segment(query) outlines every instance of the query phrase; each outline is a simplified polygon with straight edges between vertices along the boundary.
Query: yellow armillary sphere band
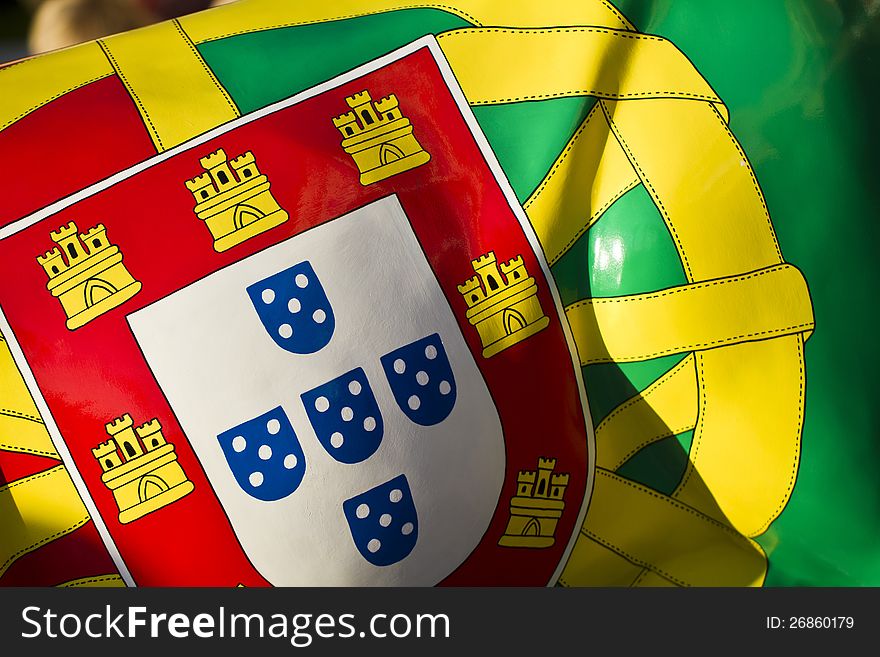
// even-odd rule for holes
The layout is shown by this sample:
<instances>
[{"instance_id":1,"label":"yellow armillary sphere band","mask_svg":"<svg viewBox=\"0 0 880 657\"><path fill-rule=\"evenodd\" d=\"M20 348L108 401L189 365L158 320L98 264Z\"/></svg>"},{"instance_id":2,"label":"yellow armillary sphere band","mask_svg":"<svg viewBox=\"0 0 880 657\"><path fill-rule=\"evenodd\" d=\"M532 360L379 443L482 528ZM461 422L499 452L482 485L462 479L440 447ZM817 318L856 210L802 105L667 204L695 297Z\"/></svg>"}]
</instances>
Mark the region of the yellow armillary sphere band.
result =
<instances>
[{"instance_id":1,"label":"yellow armillary sphere band","mask_svg":"<svg viewBox=\"0 0 880 657\"><path fill-rule=\"evenodd\" d=\"M251 0L62 52L67 75L42 77L38 70L62 63L50 54L0 72L21 94L0 104L0 126L5 127L64 93L102 77L118 74L144 119L157 150L164 151L237 116L239 112L194 46L232 35L415 8L439 9L457 15L475 26L441 33L437 38L472 106L582 96L599 99L524 206L551 266L626 192L642 184L662 215L681 259L688 284L656 292L580 301L565 308L582 364L641 361L673 354L689 354L678 365L639 394L612 411L596 430L596 478L589 511L560 582L564 585L761 585L767 572L766 556L753 538L764 532L787 504L797 473L805 403L804 342L815 326L808 289L801 273L783 260L765 201L748 159L728 126L728 109L691 63L669 40L639 32L606 0L560 0L549 4L523 0L454 0L444 3L373 0L301 1ZM44 473L0 487L0 575L20 556L76 529L89 519L62 465ZM0 377L3 382L0 449L50 455L56 453L3 342ZM676 491L668 496L614 473L636 452L660 439L694 430L687 469ZM94 584L120 583L109 574ZM136 55L146 48L154 55L147 61ZM196 117L193 123L177 121L183 115Z\"/></svg>"}]
</instances>

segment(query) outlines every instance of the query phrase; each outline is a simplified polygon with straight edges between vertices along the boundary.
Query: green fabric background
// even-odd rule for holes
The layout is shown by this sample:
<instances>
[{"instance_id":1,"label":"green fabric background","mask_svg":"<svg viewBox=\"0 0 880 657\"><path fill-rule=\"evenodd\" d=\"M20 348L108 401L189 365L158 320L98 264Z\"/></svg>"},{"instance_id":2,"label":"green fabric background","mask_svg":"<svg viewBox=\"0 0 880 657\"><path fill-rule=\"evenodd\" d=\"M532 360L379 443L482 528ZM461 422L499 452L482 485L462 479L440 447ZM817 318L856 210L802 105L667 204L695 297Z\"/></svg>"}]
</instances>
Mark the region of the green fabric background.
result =
<instances>
[{"instance_id":1,"label":"green fabric background","mask_svg":"<svg viewBox=\"0 0 880 657\"><path fill-rule=\"evenodd\" d=\"M880 483L876 474L880 456L880 424L874 400L874 374L880 365L870 325L877 274L874 253L877 243L878 171L874 159L880 137L869 115L879 88L876 72L880 25L864 8L868 3L839 0L616 0L617 5L641 31L670 38L694 63L730 108L732 129L742 143L763 187L785 258L805 273L814 303L817 327L807 346L807 407L800 472L792 499L782 515L759 540L771 561L766 585L880 585ZM200 45L199 50L245 113L305 89L426 34L468 26L463 20L439 10L419 9L232 37ZM682 267L664 223L645 190L639 186L623 197L552 269L565 303L592 296L611 296L650 291L685 283ZM590 97L480 107L474 111L521 201L528 198L594 102ZM595 423L679 362L681 355L635 364L590 366L584 372ZM667 492L675 488L687 462L691 432L645 449L620 468L620 474Z\"/></svg>"}]
</instances>

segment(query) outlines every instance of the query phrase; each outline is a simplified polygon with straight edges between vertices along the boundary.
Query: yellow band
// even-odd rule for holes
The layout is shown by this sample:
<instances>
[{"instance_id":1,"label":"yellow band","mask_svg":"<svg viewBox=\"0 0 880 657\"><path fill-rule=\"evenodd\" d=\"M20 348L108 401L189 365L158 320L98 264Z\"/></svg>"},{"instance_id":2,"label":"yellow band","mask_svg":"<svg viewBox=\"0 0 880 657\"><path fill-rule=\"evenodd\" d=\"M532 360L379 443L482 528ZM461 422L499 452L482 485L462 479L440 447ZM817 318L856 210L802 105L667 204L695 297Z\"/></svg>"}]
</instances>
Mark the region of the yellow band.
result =
<instances>
[{"instance_id":1,"label":"yellow band","mask_svg":"<svg viewBox=\"0 0 880 657\"><path fill-rule=\"evenodd\" d=\"M239 116L238 108L201 57L192 42L176 20L98 41L110 62L134 100L158 151L162 152Z\"/></svg>"},{"instance_id":2,"label":"yellow band","mask_svg":"<svg viewBox=\"0 0 880 657\"><path fill-rule=\"evenodd\" d=\"M593 496L583 530L584 538L592 540L632 562L649 570L679 586L722 586L761 585L766 571L766 558L758 546L723 523L717 521L689 506L600 468L597 472ZM580 571L597 570L597 563L570 560L563 576L571 582Z\"/></svg>"},{"instance_id":3,"label":"yellow band","mask_svg":"<svg viewBox=\"0 0 880 657\"><path fill-rule=\"evenodd\" d=\"M592 539L580 531L569 559L569 565L557 581L562 587L600 587L633 585L646 569L641 565L632 561ZM670 582L670 586L678 586Z\"/></svg>"},{"instance_id":4,"label":"yellow band","mask_svg":"<svg viewBox=\"0 0 880 657\"><path fill-rule=\"evenodd\" d=\"M712 104L668 99L655 99L647 102L599 101L614 132L666 222L681 257L689 281L704 281L752 271L783 263L782 257L762 194L748 160L720 114ZM740 243L748 248L735 248Z\"/></svg>"},{"instance_id":5,"label":"yellow band","mask_svg":"<svg viewBox=\"0 0 880 657\"><path fill-rule=\"evenodd\" d=\"M675 497L729 523L746 536L760 536L785 507L795 483L799 459L805 397L805 376L802 335L793 335L768 341L746 343L723 349L696 353L700 393L699 419L690 451L688 468Z\"/></svg>"},{"instance_id":6,"label":"yellow band","mask_svg":"<svg viewBox=\"0 0 880 657\"><path fill-rule=\"evenodd\" d=\"M639 179L609 128L597 104L590 112L557 159L544 179L523 206L538 237L550 265L555 264L612 204L639 183Z\"/></svg>"},{"instance_id":7,"label":"yellow band","mask_svg":"<svg viewBox=\"0 0 880 657\"><path fill-rule=\"evenodd\" d=\"M0 130L4 129L46 104L85 85L111 75L113 71L97 44L93 42L23 61L0 69Z\"/></svg>"},{"instance_id":8,"label":"yellow band","mask_svg":"<svg viewBox=\"0 0 880 657\"><path fill-rule=\"evenodd\" d=\"M540 29L466 28L439 34L438 40L471 105L508 103L573 96L591 96L616 99L677 98L695 99L720 104L720 99L682 54L668 41L659 37L597 27L567 27ZM612 59L606 55L610 52L616 53Z\"/></svg>"},{"instance_id":9,"label":"yellow band","mask_svg":"<svg viewBox=\"0 0 880 657\"><path fill-rule=\"evenodd\" d=\"M56 585L60 588L108 588L125 587L126 585L120 576L116 574L109 574L107 575L93 576L75 579Z\"/></svg>"},{"instance_id":10,"label":"yellow band","mask_svg":"<svg viewBox=\"0 0 880 657\"><path fill-rule=\"evenodd\" d=\"M811 331L814 325L811 303L805 281L799 270L789 265L780 265L747 274L687 285L652 293L628 296L585 300L568 306L566 311L583 365L602 362L632 362L677 353L716 348L731 344Z\"/></svg>"},{"instance_id":11,"label":"yellow band","mask_svg":"<svg viewBox=\"0 0 880 657\"><path fill-rule=\"evenodd\" d=\"M453 14L475 25L484 25L516 27L538 27L548 25L593 25L621 29L632 29L632 25L611 3L604 0L556 0L551 3L539 3L532 0L450 0L438 3L400 0L335 0L331 2L279 2L275 0L250 0L182 18L181 22L196 44L245 33L352 18L398 10L415 9L437 9Z\"/></svg>"},{"instance_id":12,"label":"yellow band","mask_svg":"<svg viewBox=\"0 0 880 657\"><path fill-rule=\"evenodd\" d=\"M0 450L58 458L58 455L29 392L13 359L6 341L0 336L0 406Z\"/></svg>"},{"instance_id":13,"label":"yellow band","mask_svg":"<svg viewBox=\"0 0 880 657\"><path fill-rule=\"evenodd\" d=\"M700 398L699 418L691 450L689 474L675 495L729 522L746 536L758 535L781 513L792 491L797 470L804 408L803 339L812 327L812 307L804 284L799 289L770 286L752 299L752 304L727 309L728 323L733 326L749 315L770 318L768 329L777 331L775 339L700 352L697 357ZM600 101L610 125L669 228L689 280L702 281L760 269L779 270L782 256L763 196L747 158L722 117L712 104L663 99L631 103ZM778 323L783 306L794 321ZM694 472L699 474L699 485L693 490Z\"/></svg>"},{"instance_id":14,"label":"yellow band","mask_svg":"<svg viewBox=\"0 0 880 657\"><path fill-rule=\"evenodd\" d=\"M47 543L74 531L88 522L90 518L64 466L59 465L45 471L10 483L0 487L0 526L3 530L0 534L0 576L4 573L15 560Z\"/></svg>"},{"instance_id":15,"label":"yellow band","mask_svg":"<svg viewBox=\"0 0 880 657\"><path fill-rule=\"evenodd\" d=\"M694 355L689 355L665 375L656 381L646 389L621 405L606 417L596 429L597 465L608 470L615 471L640 450L661 439L691 430L696 426L698 407L697 388Z\"/></svg>"}]
</instances>

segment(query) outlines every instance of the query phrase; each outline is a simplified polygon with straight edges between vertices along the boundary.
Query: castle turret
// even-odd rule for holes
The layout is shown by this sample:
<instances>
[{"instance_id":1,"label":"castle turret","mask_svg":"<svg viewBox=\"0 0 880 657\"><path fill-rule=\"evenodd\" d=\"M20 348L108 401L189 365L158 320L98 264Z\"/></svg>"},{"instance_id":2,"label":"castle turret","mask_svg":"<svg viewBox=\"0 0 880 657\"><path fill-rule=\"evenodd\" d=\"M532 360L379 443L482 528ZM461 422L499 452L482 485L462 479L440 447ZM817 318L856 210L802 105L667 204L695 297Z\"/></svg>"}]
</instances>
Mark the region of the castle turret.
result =
<instances>
[{"instance_id":1,"label":"castle turret","mask_svg":"<svg viewBox=\"0 0 880 657\"><path fill-rule=\"evenodd\" d=\"M209 199L217 194L217 191L213 184L210 173L204 173L185 182L186 186L193 194L197 202L202 202Z\"/></svg>"},{"instance_id":2,"label":"castle turret","mask_svg":"<svg viewBox=\"0 0 880 657\"><path fill-rule=\"evenodd\" d=\"M239 180L243 182L255 176L261 175L257 167L255 158L252 152L249 151L230 161L230 165L236 172Z\"/></svg>"},{"instance_id":3,"label":"castle turret","mask_svg":"<svg viewBox=\"0 0 880 657\"><path fill-rule=\"evenodd\" d=\"M400 117L399 106L398 100L394 94L390 94L390 95L378 101L374 104L375 109L380 115L383 121L392 121Z\"/></svg>"},{"instance_id":4,"label":"castle turret","mask_svg":"<svg viewBox=\"0 0 880 657\"><path fill-rule=\"evenodd\" d=\"M45 270L50 279L58 275L68 268L62 256L60 249L56 247L41 256L37 256L37 261Z\"/></svg>"},{"instance_id":5,"label":"castle turret","mask_svg":"<svg viewBox=\"0 0 880 657\"><path fill-rule=\"evenodd\" d=\"M226 154L222 148L204 157L200 158L200 163L208 172L212 178L218 192L220 193L236 185L238 181L234 177L230 169Z\"/></svg>"},{"instance_id":6,"label":"castle turret","mask_svg":"<svg viewBox=\"0 0 880 657\"><path fill-rule=\"evenodd\" d=\"M501 263L500 268L508 284L512 284L519 280L527 278L527 274L522 256L518 256L505 263Z\"/></svg>"},{"instance_id":7,"label":"castle turret","mask_svg":"<svg viewBox=\"0 0 880 657\"><path fill-rule=\"evenodd\" d=\"M347 103L352 109L360 122L361 131L369 130L373 126L380 122L381 118L377 113L373 105L369 91L364 91L345 98Z\"/></svg>"},{"instance_id":8,"label":"castle turret","mask_svg":"<svg viewBox=\"0 0 880 657\"><path fill-rule=\"evenodd\" d=\"M485 298L479 277L473 276L463 284L457 286L459 291L464 297L469 308L483 301Z\"/></svg>"},{"instance_id":9,"label":"castle turret","mask_svg":"<svg viewBox=\"0 0 880 657\"><path fill-rule=\"evenodd\" d=\"M103 472L107 472L123 464L119 456L116 443L111 440L100 444L95 448L92 449L93 456L98 460L101 465Z\"/></svg>"},{"instance_id":10,"label":"castle turret","mask_svg":"<svg viewBox=\"0 0 880 657\"><path fill-rule=\"evenodd\" d=\"M550 499L561 500L567 487L569 480L569 474L555 474L551 476L550 485L550 493L549 495Z\"/></svg>"},{"instance_id":11,"label":"castle turret","mask_svg":"<svg viewBox=\"0 0 880 657\"><path fill-rule=\"evenodd\" d=\"M472 261L472 265L474 270L480 278L487 297L491 296L502 287L503 281L500 275L497 264L496 257L493 251Z\"/></svg>"},{"instance_id":12,"label":"castle turret","mask_svg":"<svg viewBox=\"0 0 880 657\"><path fill-rule=\"evenodd\" d=\"M135 434L133 428L133 421L130 415L126 414L112 421L106 425L106 429L109 435L112 436L116 443L122 451L124 459L129 461L143 454L144 451Z\"/></svg>"},{"instance_id":13,"label":"castle turret","mask_svg":"<svg viewBox=\"0 0 880 657\"><path fill-rule=\"evenodd\" d=\"M536 471L520 471L517 478L517 495L523 497L532 497L534 489L534 485L536 480Z\"/></svg>"},{"instance_id":14,"label":"castle turret","mask_svg":"<svg viewBox=\"0 0 880 657\"><path fill-rule=\"evenodd\" d=\"M94 255L106 248L110 246L109 242L106 236L106 227L102 224L98 224L86 232L80 235L83 243L87 248L90 255Z\"/></svg>"},{"instance_id":15,"label":"castle turret","mask_svg":"<svg viewBox=\"0 0 880 657\"><path fill-rule=\"evenodd\" d=\"M536 483L534 497L539 498L548 498L550 493L550 476L556 465L556 460L552 459L538 458L538 470Z\"/></svg>"},{"instance_id":16,"label":"castle turret","mask_svg":"<svg viewBox=\"0 0 880 657\"><path fill-rule=\"evenodd\" d=\"M73 267L78 263L79 259L84 257L86 253L81 243L80 243L76 225L74 222L70 222L66 225L61 227L57 230L50 233L51 239L58 244L67 257L69 267Z\"/></svg>"},{"instance_id":17,"label":"castle turret","mask_svg":"<svg viewBox=\"0 0 880 657\"><path fill-rule=\"evenodd\" d=\"M162 428L158 419L154 419L134 429L148 452L156 449L167 443L162 432Z\"/></svg>"}]
</instances>

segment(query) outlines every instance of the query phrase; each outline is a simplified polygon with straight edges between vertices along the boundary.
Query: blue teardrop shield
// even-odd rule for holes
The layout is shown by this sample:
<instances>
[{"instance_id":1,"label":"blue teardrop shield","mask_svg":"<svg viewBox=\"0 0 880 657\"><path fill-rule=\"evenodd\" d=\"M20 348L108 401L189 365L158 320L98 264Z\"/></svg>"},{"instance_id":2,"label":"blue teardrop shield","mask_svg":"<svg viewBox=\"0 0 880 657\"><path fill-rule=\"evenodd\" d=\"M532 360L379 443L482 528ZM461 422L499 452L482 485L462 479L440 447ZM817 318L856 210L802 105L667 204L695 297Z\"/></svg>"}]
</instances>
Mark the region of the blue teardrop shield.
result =
<instances>
[{"instance_id":1,"label":"blue teardrop shield","mask_svg":"<svg viewBox=\"0 0 880 657\"><path fill-rule=\"evenodd\" d=\"M456 384L447 354L439 334L435 333L426 337L399 348L381 357L381 361L385 374L398 406L411 421L420 425L429 426L438 424L447 418L455 406L456 398Z\"/></svg>"},{"instance_id":2,"label":"blue teardrop shield","mask_svg":"<svg viewBox=\"0 0 880 657\"><path fill-rule=\"evenodd\" d=\"M335 319L332 307L321 282L309 261L304 261L255 283L247 287L247 293L265 329L276 344L287 351L298 354L309 354L317 352L329 343L335 330Z\"/></svg>"},{"instance_id":3,"label":"blue teardrop shield","mask_svg":"<svg viewBox=\"0 0 880 657\"><path fill-rule=\"evenodd\" d=\"M342 463L355 464L365 460L375 453L381 444L384 433L384 425L381 412L366 374L362 368L357 368L301 395L302 401L319 442L334 459Z\"/></svg>"},{"instance_id":4,"label":"blue teardrop shield","mask_svg":"<svg viewBox=\"0 0 880 657\"><path fill-rule=\"evenodd\" d=\"M418 535L418 517L409 484L405 475L400 475L387 482L343 502L343 509L356 547L365 560L377 566L386 566L399 562L409 555L417 543Z\"/></svg>"},{"instance_id":5,"label":"blue teardrop shield","mask_svg":"<svg viewBox=\"0 0 880 657\"><path fill-rule=\"evenodd\" d=\"M277 501L295 492L302 482L306 469L306 461L300 442L283 408L279 406L266 413L249 420L218 435L218 439L229 466L239 486L252 497L265 501Z\"/></svg>"}]
</instances>

